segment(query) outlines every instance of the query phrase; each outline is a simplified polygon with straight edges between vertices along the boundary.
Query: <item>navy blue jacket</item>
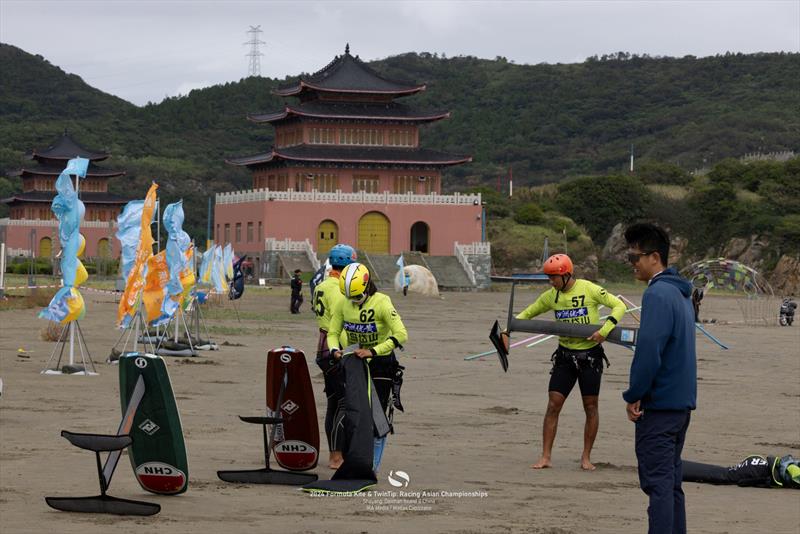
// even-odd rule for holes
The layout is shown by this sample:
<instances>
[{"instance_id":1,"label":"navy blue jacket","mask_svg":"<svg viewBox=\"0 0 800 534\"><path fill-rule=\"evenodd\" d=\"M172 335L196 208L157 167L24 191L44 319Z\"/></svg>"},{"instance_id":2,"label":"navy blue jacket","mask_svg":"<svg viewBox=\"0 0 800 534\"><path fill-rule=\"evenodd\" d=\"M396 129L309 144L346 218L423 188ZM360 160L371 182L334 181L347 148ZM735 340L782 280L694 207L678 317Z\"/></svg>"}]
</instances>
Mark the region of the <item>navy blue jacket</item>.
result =
<instances>
[{"instance_id":1,"label":"navy blue jacket","mask_svg":"<svg viewBox=\"0 0 800 534\"><path fill-rule=\"evenodd\" d=\"M627 403L641 401L642 409L667 410L696 409L696 362L694 314L691 298L692 285L679 275L674 268L669 268L653 278L642 299L642 319L634 356L631 366L629 389L622 394Z\"/></svg>"}]
</instances>

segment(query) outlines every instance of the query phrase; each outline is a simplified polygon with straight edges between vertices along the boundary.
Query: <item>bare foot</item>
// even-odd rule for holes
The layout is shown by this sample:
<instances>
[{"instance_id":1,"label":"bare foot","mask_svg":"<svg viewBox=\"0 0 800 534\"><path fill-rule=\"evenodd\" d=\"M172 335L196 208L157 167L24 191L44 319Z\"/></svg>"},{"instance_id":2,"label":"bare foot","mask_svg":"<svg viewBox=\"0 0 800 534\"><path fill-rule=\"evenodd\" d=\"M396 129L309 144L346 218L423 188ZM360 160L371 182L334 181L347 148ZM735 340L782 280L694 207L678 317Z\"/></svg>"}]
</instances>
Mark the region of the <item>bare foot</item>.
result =
<instances>
[{"instance_id":1,"label":"bare foot","mask_svg":"<svg viewBox=\"0 0 800 534\"><path fill-rule=\"evenodd\" d=\"M592 471L596 470L596 466L591 463L588 459L581 459L581 469L584 470L588 471Z\"/></svg>"},{"instance_id":2,"label":"bare foot","mask_svg":"<svg viewBox=\"0 0 800 534\"><path fill-rule=\"evenodd\" d=\"M539 469L550 468L551 466L551 462L549 458L541 457L539 461L534 464L533 463L530 467L533 469Z\"/></svg>"},{"instance_id":3,"label":"bare foot","mask_svg":"<svg viewBox=\"0 0 800 534\"><path fill-rule=\"evenodd\" d=\"M343 463L343 454L339 451L332 451L330 454L328 467L332 469L338 469Z\"/></svg>"}]
</instances>

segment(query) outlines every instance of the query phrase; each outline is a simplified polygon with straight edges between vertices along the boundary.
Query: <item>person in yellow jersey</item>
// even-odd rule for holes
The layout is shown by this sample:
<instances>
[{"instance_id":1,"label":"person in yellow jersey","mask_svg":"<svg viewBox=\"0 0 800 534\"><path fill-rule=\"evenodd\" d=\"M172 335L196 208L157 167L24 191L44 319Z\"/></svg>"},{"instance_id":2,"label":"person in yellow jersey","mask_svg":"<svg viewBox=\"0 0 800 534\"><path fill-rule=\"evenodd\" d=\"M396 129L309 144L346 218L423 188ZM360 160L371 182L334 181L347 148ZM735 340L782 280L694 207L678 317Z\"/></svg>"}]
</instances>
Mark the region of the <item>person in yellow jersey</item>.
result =
<instances>
[{"instance_id":1,"label":"person in yellow jersey","mask_svg":"<svg viewBox=\"0 0 800 534\"><path fill-rule=\"evenodd\" d=\"M327 403L325 421L325 430L329 447L329 468L338 469L343 462L342 451L344 433L342 432L344 413L343 401L344 393L340 370L335 360L331 357L327 340L329 326L333 311L337 304L346 299L339 288L340 271L357 260L356 250L345 244L336 244L329 252L328 261L331 267L330 273L326 279L314 287L312 301L313 310L317 317L319 336L316 358L316 363L323 370Z\"/></svg>"},{"instance_id":2,"label":"person in yellow jersey","mask_svg":"<svg viewBox=\"0 0 800 534\"><path fill-rule=\"evenodd\" d=\"M395 349L401 349L408 338L407 330L388 296L378 291L366 266L359 263L351 263L342 272L339 279L339 287L345 298L335 306L329 325L327 340L330 351L337 359L342 356L340 335L344 334L346 346L357 344L354 356L367 360L370 372L380 403L390 422L394 406L402 411L399 396L399 385L402 381L402 369L395 355ZM384 436L375 440L373 468L376 474L379 468L386 440Z\"/></svg>"},{"instance_id":3,"label":"person in yellow jersey","mask_svg":"<svg viewBox=\"0 0 800 534\"><path fill-rule=\"evenodd\" d=\"M580 387L586 419L584 430L584 444L580 464L583 470L595 470L590 457L599 426L598 400L604 361L608 363L601 344L625 313L627 307L621 300L596 284L573 276L574 268L571 260L566 254L555 254L546 260L543 269L548 276L552 287L540 295L535 302L517 315L517 319L530 319L552 309L557 321L582 324L597 324L599 320L598 306L604 305L612 310L608 318L588 339L560 337L558 347L551 359L553 363L548 390L548 403L543 424L542 454L538 461L530 467L537 469L551 467L552 450L556 435L559 415L566 399L577 381ZM503 341L508 348L508 334L504 332Z\"/></svg>"}]
</instances>

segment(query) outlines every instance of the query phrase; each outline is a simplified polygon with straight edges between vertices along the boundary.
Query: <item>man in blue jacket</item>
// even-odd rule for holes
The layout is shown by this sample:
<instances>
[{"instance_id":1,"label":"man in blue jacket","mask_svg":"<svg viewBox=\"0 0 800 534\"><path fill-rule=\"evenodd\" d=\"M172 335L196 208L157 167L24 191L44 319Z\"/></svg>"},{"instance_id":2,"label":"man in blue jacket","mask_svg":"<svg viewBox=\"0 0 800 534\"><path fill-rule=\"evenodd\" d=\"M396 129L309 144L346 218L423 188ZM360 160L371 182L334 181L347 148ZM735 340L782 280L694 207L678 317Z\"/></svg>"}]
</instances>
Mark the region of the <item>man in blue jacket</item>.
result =
<instances>
[{"instance_id":1,"label":"man in blue jacket","mask_svg":"<svg viewBox=\"0 0 800 534\"><path fill-rule=\"evenodd\" d=\"M649 533L686 533L685 498L681 487L682 475L681 454L692 410L696 408L696 365L694 312L691 298L692 286L672 268L668 268L669 238L664 230L652 224L634 224L625 231L625 238L629 248L628 257L637 279L649 283L642 300L641 322L635 354L631 365L629 388L623 393L629 419L635 422L635 445L641 489L649 496Z\"/></svg>"}]
</instances>

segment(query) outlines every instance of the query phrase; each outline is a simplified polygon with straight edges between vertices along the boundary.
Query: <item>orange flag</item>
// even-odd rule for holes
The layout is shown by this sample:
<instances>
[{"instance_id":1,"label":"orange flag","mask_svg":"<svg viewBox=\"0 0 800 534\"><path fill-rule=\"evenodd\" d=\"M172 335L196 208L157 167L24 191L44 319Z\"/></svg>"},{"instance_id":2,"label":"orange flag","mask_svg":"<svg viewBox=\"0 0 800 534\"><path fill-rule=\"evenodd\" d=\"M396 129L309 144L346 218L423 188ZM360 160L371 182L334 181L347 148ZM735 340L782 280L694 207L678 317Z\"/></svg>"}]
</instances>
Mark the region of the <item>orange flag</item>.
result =
<instances>
[{"instance_id":1,"label":"orange flag","mask_svg":"<svg viewBox=\"0 0 800 534\"><path fill-rule=\"evenodd\" d=\"M141 226L139 246L134 264L129 273L125 290L118 306L118 327L126 327L135 315L137 302L139 294L144 285L144 268L147 261L153 255L152 248L154 241L151 231L151 226L156 200L156 192L158 185L154 182L150 187L146 196L141 217Z\"/></svg>"},{"instance_id":2,"label":"orange flag","mask_svg":"<svg viewBox=\"0 0 800 534\"><path fill-rule=\"evenodd\" d=\"M148 325L160 316L162 303L165 297L165 288L169 279L169 272L166 260L166 250L163 250L157 254L150 257L147 261L147 272L142 295L142 299L145 309L145 318Z\"/></svg>"}]
</instances>

